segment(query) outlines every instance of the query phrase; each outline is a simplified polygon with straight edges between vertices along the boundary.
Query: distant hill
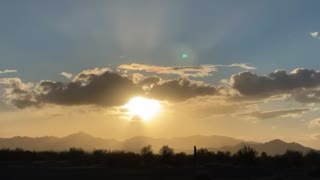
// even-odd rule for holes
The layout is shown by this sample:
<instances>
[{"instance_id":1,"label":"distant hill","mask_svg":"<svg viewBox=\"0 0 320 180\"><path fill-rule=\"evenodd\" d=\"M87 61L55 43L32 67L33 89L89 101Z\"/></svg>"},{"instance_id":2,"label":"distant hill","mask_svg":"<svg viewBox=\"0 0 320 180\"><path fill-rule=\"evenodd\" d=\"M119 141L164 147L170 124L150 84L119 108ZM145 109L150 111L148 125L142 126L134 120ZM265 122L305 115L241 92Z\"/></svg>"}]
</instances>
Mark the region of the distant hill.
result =
<instances>
[{"instance_id":1,"label":"distant hill","mask_svg":"<svg viewBox=\"0 0 320 180\"><path fill-rule=\"evenodd\" d=\"M72 147L82 148L86 150L99 149L108 149L108 147L115 147L119 142L113 139L109 139L97 138L85 133L78 133L67 136L61 138L55 137L39 137L35 138L25 137L1 138L0 139L0 148L7 148L11 149L20 148L28 150L33 150L37 151L50 150L57 151L66 150Z\"/></svg>"},{"instance_id":2,"label":"distant hill","mask_svg":"<svg viewBox=\"0 0 320 180\"><path fill-rule=\"evenodd\" d=\"M139 152L141 147L151 144L155 153L164 145L167 145L175 149L176 152L183 152L192 153L194 144L199 148L207 148L213 151L229 151L233 153L237 151L245 145L248 145L254 148L259 152L266 152L269 154L282 154L288 149L297 150L303 152L308 152L311 148L305 147L296 143L287 143L280 140L276 140L265 143L248 142L241 140L223 136L204 136L198 135L185 137L171 138L155 138L140 136L134 137L123 141L119 141L112 139L97 138L82 132L74 134L60 138L47 136L34 138L26 137L0 138L0 149L6 148L13 149L19 148L38 151L48 150L59 151L66 150L72 147L81 148L85 150L103 149L116 150L122 150L126 151Z\"/></svg>"},{"instance_id":3,"label":"distant hill","mask_svg":"<svg viewBox=\"0 0 320 180\"><path fill-rule=\"evenodd\" d=\"M234 146L244 141L222 136L199 136L201 135L194 136L174 138L155 138L140 136L134 137L123 141L119 141L112 139L107 139L94 137L86 133L80 132L81 133L71 134L71 135L59 138L57 137L39 137L35 138L27 137L0 138L0 148L7 148L11 149L20 148L28 150L42 151L45 150L52 150L57 151L66 150L72 147L82 148L86 150L100 149L121 150L136 152L140 151L141 147L151 144L156 153L163 145L167 145L174 148L176 152L187 151L193 152L193 146L196 145L200 147L210 147L219 148L225 146Z\"/></svg>"},{"instance_id":4,"label":"distant hill","mask_svg":"<svg viewBox=\"0 0 320 180\"><path fill-rule=\"evenodd\" d=\"M277 139L264 143L241 143L235 146L226 146L218 149L210 148L211 150L218 151L216 150L224 151L228 151L232 153L234 153L238 151L240 149L245 146L249 146L253 148L260 153L262 152L266 152L267 154L272 155L282 154L286 152L288 150L292 150L299 151L303 153L307 153L309 151L314 149L307 147L301 145L297 143L291 142L293 143L288 143L278 139Z\"/></svg>"}]
</instances>

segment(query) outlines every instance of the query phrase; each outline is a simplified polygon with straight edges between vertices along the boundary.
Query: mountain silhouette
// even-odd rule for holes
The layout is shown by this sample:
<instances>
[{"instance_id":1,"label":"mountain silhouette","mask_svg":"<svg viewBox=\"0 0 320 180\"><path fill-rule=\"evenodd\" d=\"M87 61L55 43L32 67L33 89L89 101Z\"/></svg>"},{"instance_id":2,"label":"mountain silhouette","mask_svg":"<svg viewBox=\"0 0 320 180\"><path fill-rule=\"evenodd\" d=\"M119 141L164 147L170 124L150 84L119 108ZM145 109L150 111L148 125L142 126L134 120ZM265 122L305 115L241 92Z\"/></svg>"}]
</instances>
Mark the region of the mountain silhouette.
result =
<instances>
[{"instance_id":1,"label":"mountain silhouette","mask_svg":"<svg viewBox=\"0 0 320 180\"><path fill-rule=\"evenodd\" d=\"M29 137L22 137L4 138L0 138L0 148L7 148L11 149L20 148L27 150L32 150L39 151L48 150L57 151L66 150L72 147L82 148L86 150L101 149L108 149L108 147L117 147L117 141L112 139L97 138L82 132L77 133L73 134L60 138L56 137L48 137L50 136L33 138Z\"/></svg>"},{"instance_id":2,"label":"mountain silhouette","mask_svg":"<svg viewBox=\"0 0 320 180\"><path fill-rule=\"evenodd\" d=\"M199 148L206 148L212 151L229 151L233 153L237 151L246 145L254 148L259 152L265 152L271 155L282 154L288 150L296 150L304 153L312 149L296 143L287 143L278 139L264 143L250 142L224 136L206 136L198 135L185 137L167 138L154 138L142 136L138 136L127 139L123 141L119 141L114 139L108 139L95 137L83 132L72 134L61 138L50 136L31 138L33 137L24 137L0 138L0 149L8 148L11 149L21 148L27 150L43 151L47 150L54 151L59 151L66 150L72 147L81 148L85 150L103 149L114 150L119 150L135 152L139 152L142 147L150 144L156 153L163 145L167 145L175 149L176 152L183 152L192 153L194 144Z\"/></svg>"},{"instance_id":3,"label":"mountain silhouette","mask_svg":"<svg viewBox=\"0 0 320 180\"><path fill-rule=\"evenodd\" d=\"M279 139L277 139L264 143L243 143L243 142L235 146L227 146L217 149L210 149L217 151L217 150L224 151L228 151L232 153L234 153L245 146L249 146L253 148L260 153L263 152L265 152L270 155L278 155L283 154L288 150L301 151L299 152L305 153L309 152L309 151L314 149L307 147L306 147L294 142L290 143L285 142Z\"/></svg>"}]
</instances>

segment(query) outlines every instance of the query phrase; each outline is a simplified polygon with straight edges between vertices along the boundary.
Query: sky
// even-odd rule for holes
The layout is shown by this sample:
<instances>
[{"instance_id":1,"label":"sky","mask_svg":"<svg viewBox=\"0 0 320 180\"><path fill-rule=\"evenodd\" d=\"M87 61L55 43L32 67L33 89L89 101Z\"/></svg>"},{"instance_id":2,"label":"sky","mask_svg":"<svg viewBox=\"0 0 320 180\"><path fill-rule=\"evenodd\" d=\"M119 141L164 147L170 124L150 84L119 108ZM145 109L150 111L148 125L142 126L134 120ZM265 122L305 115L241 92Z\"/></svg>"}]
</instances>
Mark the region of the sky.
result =
<instances>
[{"instance_id":1,"label":"sky","mask_svg":"<svg viewBox=\"0 0 320 180\"><path fill-rule=\"evenodd\" d=\"M319 2L314 0L263 0L259 1L251 0L124 0L88 1L84 0L64 1L33 0L27 1L8 0L0 2L0 133L0 137L25 136L43 136L47 135L62 136L81 131L87 132L96 136L121 139L139 135L155 137L167 137L188 136L197 134L208 135L223 135L247 140L264 141L278 138L320 148L320 115L319 110L320 94L319 49L320 45ZM132 121L123 107L130 99L137 96L154 99L161 103L162 109L158 115L148 122Z\"/></svg>"}]
</instances>

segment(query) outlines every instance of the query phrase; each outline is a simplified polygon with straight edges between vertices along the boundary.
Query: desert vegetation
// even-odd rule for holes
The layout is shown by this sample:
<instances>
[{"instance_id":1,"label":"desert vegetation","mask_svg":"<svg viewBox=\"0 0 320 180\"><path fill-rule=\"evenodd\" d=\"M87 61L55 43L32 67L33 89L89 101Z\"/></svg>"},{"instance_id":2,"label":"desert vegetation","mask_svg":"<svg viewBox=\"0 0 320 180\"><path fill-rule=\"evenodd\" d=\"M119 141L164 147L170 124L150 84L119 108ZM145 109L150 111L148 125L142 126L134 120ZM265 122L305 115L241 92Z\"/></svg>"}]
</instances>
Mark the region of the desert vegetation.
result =
<instances>
[{"instance_id":1,"label":"desert vegetation","mask_svg":"<svg viewBox=\"0 0 320 180\"><path fill-rule=\"evenodd\" d=\"M70 148L69 150L57 152L55 151L31 151L20 149L4 149L0 150L0 160L1 164L9 164L13 162L18 163L22 163L37 166L37 165L56 166L91 166L114 167L142 167L155 166L178 167L193 167L191 166L204 167L222 165L234 166L288 168L309 168L320 167L320 151L309 151L308 153L304 154L298 151L289 150L285 153L280 155L271 156L264 152L259 153L254 149L248 146L245 146L237 152L233 154L229 152L224 152L220 151L216 152L212 152L207 149L203 148L198 149L196 159L193 154L187 154L183 152L176 153L173 148L165 145L158 152L154 152L151 145L149 145L141 148L141 152L137 153L122 151L99 150L89 151L85 151L80 148Z\"/></svg>"},{"instance_id":2,"label":"desert vegetation","mask_svg":"<svg viewBox=\"0 0 320 180\"><path fill-rule=\"evenodd\" d=\"M71 148L65 151L32 151L20 149L4 149L0 150L0 168L4 173L4 177L16 179L41 177L47 179L54 179L57 177L64 179L72 178L85 179L88 177L92 178L143 179L229 179L241 179L245 178L254 179L316 179L320 177L320 152L316 151L310 151L307 153L302 153L298 151L290 150L283 154L271 156L264 152L259 153L253 148L249 146L245 146L235 153L220 151L214 152L204 148L200 148L193 154L187 154L183 152L177 152L172 148L166 145L161 148L158 152L153 151L152 146L148 146L142 147L140 153L121 151L100 150L86 151L80 148Z\"/></svg>"}]
</instances>

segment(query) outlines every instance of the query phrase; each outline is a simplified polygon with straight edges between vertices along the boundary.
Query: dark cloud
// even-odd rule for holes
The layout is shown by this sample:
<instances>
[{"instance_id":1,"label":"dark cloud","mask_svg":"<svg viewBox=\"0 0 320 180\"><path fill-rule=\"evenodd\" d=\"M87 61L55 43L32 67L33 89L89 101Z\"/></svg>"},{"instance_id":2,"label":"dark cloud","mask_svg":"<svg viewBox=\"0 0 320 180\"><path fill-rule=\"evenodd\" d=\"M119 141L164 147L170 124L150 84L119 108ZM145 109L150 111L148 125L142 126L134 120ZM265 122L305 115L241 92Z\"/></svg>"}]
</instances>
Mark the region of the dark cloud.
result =
<instances>
[{"instance_id":1,"label":"dark cloud","mask_svg":"<svg viewBox=\"0 0 320 180\"><path fill-rule=\"evenodd\" d=\"M133 96L141 94L137 86L129 79L118 74L110 72L106 72L101 75L86 75L88 80L84 83L81 81L74 81L67 84L52 82L41 83L40 85L48 89L48 93L41 96L41 101L48 102L57 104L70 105L95 104L107 106L120 105L126 102ZM80 77L84 78L80 74L79 78Z\"/></svg>"},{"instance_id":2,"label":"dark cloud","mask_svg":"<svg viewBox=\"0 0 320 180\"><path fill-rule=\"evenodd\" d=\"M18 80L7 81L7 86L6 99L10 101L14 105L19 108L23 108L31 106L39 106L46 103L65 105L90 105L111 106L124 104L133 96L142 94L141 90L128 78L112 72L107 71L99 75L92 73L80 73L72 82L66 83L50 81L41 81L38 85L31 88L23 88L22 82Z\"/></svg>"},{"instance_id":3,"label":"dark cloud","mask_svg":"<svg viewBox=\"0 0 320 180\"><path fill-rule=\"evenodd\" d=\"M230 83L231 87L239 91L242 95L251 96L264 96L273 95L277 93L289 92L294 89L301 88L311 88L316 87L320 85L320 72L313 70L298 68L289 73L283 70L278 70L272 73L267 76L259 76L251 72L242 72L238 74L231 76Z\"/></svg>"},{"instance_id":4,"label":"dark cloud","mask_svg":"<svg viewBox=\"0 0 320 180\"><path fill-rule=\"evenodd\" d=\"M72 105L87 105L112 106L123 105L131 98L135 96L147 96L160 99L171 100L185 100L194 97L208 95L214 95L215 91L214 87L202 83L194 82L186 78L181 78L173 80L169 80L165 81L156 76L144 77L142 76L139 81L135 82L133 78L114 72L107 70L95 69L93 70L86 70L75 76L75 78L70 82L66 83L46 80L38 83L29 85L25 84L18 78L0 79L0 83L5 86L5 91L4 95L6 100L18 108L24 108L32 106L36 106L39 107L45 104Z\"/></svg>"},{"instance_id":5,"label":"dark cloud","mask_svg":"<svg viewBox=\"0 0 320 180\"><path fill-rule=\"evenodd\" d=\"M186 100L186 99L199 96L214 95L216 91L216 88L212 86L206 85L202 83L197 83L190 80L186 78L178 78L178 79L166 81L157 85L156 83L150 91L150 96L161 99L178 100Z\"/></svg>"},{"instance_id":6,"label":"dark cloud","mask_svg":"<svg viewBox=\"0 0 320 180\"><path fill-rule=\"evenodd\" d=\"M254 117L258 119L268 119L280 117L290 116L295 115L299 115L305 112L311 110L306 108L302 108L300 109L287 109L283 110L269 111L255 111L248 113L240 114L240 116L247 116Z\"/></svg>"},{"instance_id":7,"label":"dark cloud","mask_svg":"<svg viewBox=\"0 0 320 180\"><path fill-rule=\"evenodd\" d=\"M260 76L251 72L243 72L231 76L230 81L230 86L221 86L217 88L197 81L193 81L184 76L176 79L164 80L157 76L145 76L139 73L132 75L123 75L111 70L107 68L95 68L97 69L85 70L75 76L72 81L66 83L47 80L36 83L24 83L18 78L4 78L0 79L0 85L4 86L3 93L4 99L19 108L23 108L31 106L41 106L45 104L74 105L87 105L110 106L123 105L134 96L146 96L162 100L177 101L184 101L194 97L214 95L242 101L258 97L266 97L283 93L290 93L293 98L300 102L320 102L320 91L316 89L320 84L320 72L307 69L297 69L289 73L283 70L278 70L266 76ZM149 72L155 71L160 72L180 71L181 69L185 73L191 70L198 73L204 73L209 72L210 67L172 67L152 66L136 64L130 65L122 65L122 69L137 69L142 68ZM268 117L281 112L255 112L251 115L263 118ZM209 68L207 72L206 68Z\"/></svg>"}]
</instances>

